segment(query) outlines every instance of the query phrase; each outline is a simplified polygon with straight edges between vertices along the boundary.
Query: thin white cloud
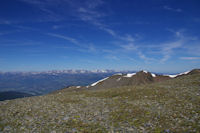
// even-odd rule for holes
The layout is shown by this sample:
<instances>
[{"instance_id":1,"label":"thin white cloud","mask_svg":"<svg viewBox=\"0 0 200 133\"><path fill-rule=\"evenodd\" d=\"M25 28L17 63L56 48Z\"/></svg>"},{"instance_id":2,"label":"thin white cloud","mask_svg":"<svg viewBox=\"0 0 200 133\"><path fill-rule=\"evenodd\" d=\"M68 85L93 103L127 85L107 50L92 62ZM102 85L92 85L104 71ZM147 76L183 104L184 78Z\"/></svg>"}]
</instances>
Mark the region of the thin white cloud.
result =
<instances>
[{"instance_id":1,"label":"thin white cloud","mask_svg":"<svg viewBox=\"0 0 200 133\"><path fill-rule=\"evenodd\" d=\"M147 57L145 54L140 51L136 52L138 53L139 57L145 61L146 63L154 61L157 61L153 58Z\"/></svg>"},{"instance_id":2,"label":"thin white cloud","mask_svg":"<svg viewBox=\"0 0 200 133\"><path fill-rule=\"evenodd\" d=\"M97 27L101 30L106 32L112 36L116 39L117 39L128 42L131 43L129 42L133 43L135 40L136 39L129 34L121 35L117 34L117 32L110 28L106 25L100 22L96 17L96 15L81 14L79 17L80 17L80 19L84 21L92 24Z\"/></svg>"},{"instance_id":3,"label":"thin white cloud","mask_svg":"<svg viewBox=\"0 0 200 133\"><path fill-rule=\"evenodd\" d=\"M55 25L51 27L53 28L51 29L56 29L54 30L59 29L63 26Z\"/></svg>"},{"instance_id":4,"label":"thin white cloud","mask_svg":"<svg viewBox=\"0 0 200 133\"><path fill-rule=\"evenodd\" d=\"M41 12L42 17L40 18L35 19L37 20L32 20L35 21L44 22L48 21L52 21L56 22L64 19L65 12L60 12L64 7L65 6L66 6L69 1L67 0L19 0L21 1L31 5L37 7ZM61 8L56 8L59 6Z\"/></svg>"},{"instance_id":5,"label":"thin white cloud","mask_svg":"<svg viewBox=\"0 0 200 133\"><path fill-rule=\"evenodd\" d=\"M185 60L200 60L200 57L180 57L180 59Z\"/></svg>"},{"instance_id":6,"label":"thin white cloud","mask_svg":"<svg viewBox=\"0 0 200 133\"><path fill-rule=\"evenodd\" d=\"M116 56L112 55L108 55L106 56L105 57L105 58L111 60L115 60L116 61L120 59Z\"/></svg>"},{"instance_id":7,"label":"thin white cloud","mask_svg":"<svg viewBox=\"0 0 200 133\"><path fill-rule=\"evenodd\" d=\"M183 34L183 30L176 31L172 30L169 31L172 32L175 36L176 40L175 38L175 41L173 41L159 45L159 46L161 49L161 54L163 54L163 58L159 61L162 63L163 63L170 59L172 54L173 54L175 49L180 48L186 43L187 37L186 38Z\"/></svg>"},{"instance_id":8,"label":"thin white cloud","mask_svg":"<svg viewBox=\"0 0 200 133\"><path fill-rule=\"evenodd\" d=\"M133 61L135 62L136 60L135 59L130 57L126 57L128 60Z\"/></svg>"},{"instance_id":9,"label":"thin white cloud","mask_svg":"<svg viewBox=\"0 0 200 133\"><path fill-rule=\"evenodd\" d=\"M17 24L21 22L22 21L16 20L12 20L3 18L1 19L0 17L0 25L8 25Z\"/></svg>"},{"instance_id":10,"label":"thin white cloud","mask_svg":"<svg viewBox=\"0 0 200 133\"><path fill-rule=\"evenodd\" d=\"M163 9L175 12L182 12L183 10L179 8L173 8L169 6L165 5L163 8Z\"/></svg>"},{"instance_id":11,"label":"thin white cloud","mask_svg":"<svg viewBox=\"0 0 200 133\"><path fill-rule=\"evenodd\" d=\"M186 51L184 51L193 56L200 56L200 40L198 39L192 43L192 41L190 42L188 42L188 44L184 46L184 49L186 49Z\"/></svg>"},{"instance_id":12,"label":"thin white cloud","mask_svg":"<svg viewBox=\"0 0 200 133\"><path fill-rule=\"evenodd\" d=\"M197 17L193 19L193 21L199 23L200 22L200 18L197 18Z\"/></svg>"},{"instance_id":13,"label":"thin white cloud","mask_svg":"<svg viewBox=\"0 0 200 133\"><path fill-rule=\"evenodd\" d=\"M119 38L125 41L132 42L136 41L134 40L136 39L129 34L124 35L126 36L122 36Z\"/></svg>"},{"instance_id":14,"label":"thin white cloud","mask_svg":"<svg viewBox=\"0 0 200 133\"><path fill-rule=\"evenodd\" d=\"M4 31L0 32L0 36L7 35L8 34L12 34L17 32L21 32L18 30L15 30L11 31Z\"/></svg>"},{"instance_id":15,"label":"thin white cloud","mask_svg":"<svg viewBox=\"0 0 200 133\"><path fill-rule=\"evenodd\" d=\"M171 56L171 54L172 54L174 49L179 48L183 45L184 41L185 40L180 39L182 40L180 40L173 42L168 43L163 45L162 52L164 56L163 57L161 60L161 62L164 62L168 60Z\"/></svg>"},{"instance_id":16,"label":"thin white cloud","mask_svg":"<svg viewBox=\"0 0 200 133\"><path fill-rule=\"evenodd\" d=\"M72 43L73 44L74 44L80 48L75 49L81 52L93 53L97 53L98 52L94 45L92 44L91 43L86 45L87 44L81 43L76 39L71 37L58 34L51 33L47 33L47 35L61 39L63 39Z\"/></svg>"},{"instance_id":17,"label":"thin white cloud","mask_svg":"<svg viewBox=\"0 0 200 133\"><path fill-rule=\"evenodd\" d=\"M111 29L103 27L101 27L99 28L105 31L114 37L117 37L117 35L115 31Z\"/></svg>"},{"instance_id":18,"label":"thin white cloud","mask_svg":"<svg viewBox=\"0 0 200 133\"><path fill-rule=\"evenodd\" d=\"M126 45L121 45L121 49L122 48L125 50L130 51L137 50L138 46L137 48L133 43L130 43Z\"/></svg>"},{"instance_id":19,"label":"thin white cloud","mask_svg":"<svg viewBox=\"0 0 200 133\"><path fill-rule=\"evenodd\" d=\"M98 53L98 49L92 44L88 44L90 45L84 46L84 49L83 47L78 49L77 50L81 52L88 53L93 53L91 54Z\"/></svg>"},{"instance_id":20,"label":"thin white cloud","mask_svg":"<svg viewBox=\"0 0 200 133\"><path fill-rule=\"evenodd\" d=\"M40 31L40 29L35 28L26 26L18 25L13 25L13 27L15 27L20 30L28 30L31 31L29 30L34 31Z\"/></svg>"},{"instance_id":21,"label":"thin white cloud","mask_svg":"<svg viewBox=\"0 0 200 133\"><path fill-rule=\"evenodd\" d=\"M5 20L0 20L0 24L8 25L12 23L11 21Z\"/></svg>"},{"instance_id":22,"label":"thin white cloud","mask_svg":"<svg viewBox=\"0 0 200 133\"><path fill-rule=\"evenodd\" d=\"M166 62L171 56L170 57L170 53L165 53L163 57L160 61L162 63Z\"/></svg>"},{"instance_id":23,"label":"thin white cloud","mask_svg":"<svg viewBox=\"0 0 200 133\"><path fill-rule=\"evenodd\" d=\"M96 11L90 10L82 7L81 6L78 10L79 13L87 15L94 15L92 16L96 18L101 17L105 15Z\"/></svg>"},{"instance_id":24,"label":"thin white cloud","mask_svg":"<svg viewBox=\"0 0 200 133\"><path fill-rule=\"evenodd\" d=\"M48 33L46 34L54 37L63 39L68 41L79 46L80 46L80 44L76 39L66 36L65 36L58 34L50 33Z\"/></svg>"}]
</instances>

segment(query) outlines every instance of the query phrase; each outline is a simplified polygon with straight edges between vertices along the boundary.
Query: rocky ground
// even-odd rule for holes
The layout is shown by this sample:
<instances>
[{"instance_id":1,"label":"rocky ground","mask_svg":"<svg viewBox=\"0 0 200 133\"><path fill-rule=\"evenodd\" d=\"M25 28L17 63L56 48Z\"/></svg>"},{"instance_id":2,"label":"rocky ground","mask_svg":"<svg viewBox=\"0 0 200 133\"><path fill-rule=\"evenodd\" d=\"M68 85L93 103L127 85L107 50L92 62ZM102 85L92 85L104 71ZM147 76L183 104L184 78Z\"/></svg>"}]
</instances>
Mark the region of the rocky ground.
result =
<instances>
[{"instance_id":1,"label":"rocky ground","mask_svg":"<svg viewBox=\"0 0 200 133\"><path fill-rule=\"evenodd\" d=\"M65 132L69 133L74 132L134 132L163 132L167 133L174 132L200 132L200 74L194 74L180 77L175 79L172 79L162 82L136 86L129 86L125 87L96 90L72 90L64 89L51 94L26 98L4 101L0 102L0 132L5 133L12 133L45 132L56 133Z\"/></svg>"}]
</instances>

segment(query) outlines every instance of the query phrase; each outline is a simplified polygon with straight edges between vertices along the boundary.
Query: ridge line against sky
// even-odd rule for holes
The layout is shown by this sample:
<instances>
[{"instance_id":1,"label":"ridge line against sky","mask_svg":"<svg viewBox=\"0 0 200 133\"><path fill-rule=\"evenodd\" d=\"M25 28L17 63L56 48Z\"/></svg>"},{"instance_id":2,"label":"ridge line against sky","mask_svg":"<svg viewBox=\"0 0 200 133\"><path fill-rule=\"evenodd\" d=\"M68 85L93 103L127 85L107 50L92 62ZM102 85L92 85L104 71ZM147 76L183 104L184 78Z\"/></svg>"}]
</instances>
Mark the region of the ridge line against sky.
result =
<instances>
[{"instance_id":1,"label":"ridge line against sky","mask_svg":"<svg viewBox=\"0 0 200 133\"><path fill-rule=\"evenodd\" d=\"M188 0L177 0L173 1L165 0L151 0L147 1L129 0L112 0L108 1L100 0L87 0L83 1L79 0L17 0L9 1L3 0L0 6L0 71L27 70L41 70L64 69L107 69L130 70L138 70L145 69L150 71L165 72L178 72L200 67L200 33L199 29L200 25L200 2L197 0L186 1Z\"/></svg>"}]
</instances>

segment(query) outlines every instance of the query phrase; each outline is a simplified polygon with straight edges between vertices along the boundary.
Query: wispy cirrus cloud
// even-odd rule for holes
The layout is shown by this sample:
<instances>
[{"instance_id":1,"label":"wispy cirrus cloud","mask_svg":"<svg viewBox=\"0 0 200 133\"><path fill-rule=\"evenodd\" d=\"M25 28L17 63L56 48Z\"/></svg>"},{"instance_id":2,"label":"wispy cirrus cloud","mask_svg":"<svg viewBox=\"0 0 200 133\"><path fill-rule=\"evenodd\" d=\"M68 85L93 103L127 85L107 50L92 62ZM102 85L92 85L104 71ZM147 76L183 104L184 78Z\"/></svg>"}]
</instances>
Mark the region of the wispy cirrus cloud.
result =
<instances>
[{"instance_id":1,"label":"wispy cirrus cloud","mask_svg":"<svg viewBox=\"0 0 200 133\"><path fill-rule=\"evenodd\" d=\"M195 41L188 42L188 45L185 45L183 48L185 49L184 53L185 52L190 55L193 56L200 56L200 39L198 39Z\"/></svg>"},{"instance_id":2,"label":"wispy cirrus cloud","mask_svg":"<svg viewBox=\"0 0 200 133\"><path fill-rule=\"evenodd\" d=\"M106 32L116 39L118 39L129 42L133 42L135 39L129 34L122 35L118 34L115 30L111 29L109 26L102 22L102 21L107 14L103 12L100 12L96 9L98 9L98 7L104 6L106 3L104 1L100 0L94 0L93 2L89 1L91 2L86 6L82 7L76 7L77 10L75 11L79 14L76 14L76 15L79 19L83 21L91 24L95 26L99 29L105 32Z\"/></svg>"},{"instance_id":3,"label":"wispy cirrus cloud","mask_svg":"<svg viewBox=\"0 0 200 133\"><path fill-rule=\"evenodd\" d=\"M65 20L67 15L70 15L67 13L70 13L63 10L70 7L69 6L70 0L18 0L25 3L26 3L35 7L40 11L40 15L38 15L38 17L31 21L38 22L57 22Z\"/></svg>"},{"instance_id":4,"label":"wispy cirrus cloud","mask_svg":"<svg viewBox=\"0 0 200 133\"><path fill-rule=\"evenodd\" d=\"M195 22L199 23L200 22L200 18L196 17L192 20Z\"/></svg>"},{"instance_id":5,"label":"wispy cirrus cloud","mask_svg":"<svg viewBox=\"0 0 200 133\"><path fill-rule=\"evenodd\" d=\"M97 27L101 30L106 32L116 39L117 40L119 40L117 44L120 48L115 51L125 52L126 53L128 51L135 51L136 54L138 54L139 58L145 61L146 62L155 59L151 58L146 57L146 56L135 43L136 38L129 34L120 35L114 30L110 28L106 25L102 23L98 20L99 18L100 17L96 18L97 17L92 15L94 14L87 15L89 14L81 14L83 15L79 16L82 20L90 23ZM116 56L114 55L110 55L107 57L112 57L108 59L118 60L120 58L116 58ZM117 53L112 51L112 52L109 53ZM101 17L104 17L102 16L98 15ZM88 10L87 12L89 12ZM97 13L96 11L95 13Z\"/></svg>"},{"instance_id":6,"label":"wispy cirrus cloud","mask_svg":"<svg viewBox=\"0 0 200 133\"><path fill-rule=\"evenodd\" d=\"M58 38L59 39L63 39L72 43L73 44L74 44L79 47L75 50L77 50L81 52L93 53L97 53L98 51L95 46L91 43L90 44L80 43L81 42L77 39L64 35L57 34L51 33L47 33L47 35Z\"/></svg>"},{"instance_id":7,"label":"wispy cirrus cloud","mask_svg":"<svg viewBox=\"0 0 200 133\"><path fill-rule=\"evenodd\" d=\"M129 34L121 35L120 36L117 32L110 28L108 28L108 26L102 23L95 17L92 16L94 15L81 15L80 18L84 21L88 22L94 25L95 26L96 26L101 30L106 32L116 39L117 40L119 40L118 45L121 49L117 49L117 51L138 51L135 53L138 53L138 56L142 59L146 61L150 59L146 57L142 52L135 44L136 43L134 43L136 39L132 36ZM112 58L117 56L114 55L109 55L109 57L113 57L108 59L112 59L115 60L119 58ZM113 54L113 51L112 52Z\"/></svg>"},{"instance_id":8,"label":"wispy cirrus cloud","mask_svg":"<svg viewBox=\"0 0 200 133\"><path fill-rule=\"evenodd\" d=\"M185 60L200 60L200 57L180 57L180 59Z\"/></svg>"},{"instance_id":9,"label":"wispy cirrus cloud","mask_svg":"<svg viewBox=\"0 0 200 133\"><path fill-rule=\"evenodd\" d=\"M99 50L92 44L88 44L86 47L86 45L82 47L77 49L78 51L86 53L90 53L95 54L99 52Z\"/></svg>"},{"instance_id":10,"label":"wispy cirrus cloud","mask_svg":"<svg viewBox=\"0 0 200 133\"><path fill-rule=\"evenodd\" d=\"M200 40L195 36L190 36L186 34L185 35L186 31L185 29L181 29L176 31L171 29L172 30L167 30L174 34L175 39L166 43L159 44L157 48L158 49L160 49L160 51L159 53L163 55L163 56L160 61L162 63L163 63L170 59L172 55L183 54L187 53L187 54L199 56L200 50L200 44L199 46ZM192 58L185 58L186 61L186 59L192 59ZM181 54L179 51L181 48ZM184 59L184 58L180 58L180 59Z\"/></svg>"},{"instance_id":11,"label":"wispy cirrus cloud","mask_svg":"<svg viewBox=\"0 0 200 133\"><path fill-rule=\"evenodd\" d=\"M104 57L107 59L112 60L118 61L119 59L120 61L119 57L118 57L114 55L108 55Z\"/></svg>"},{"instance_id":12,"label":"wispy cirrus cloud","mask_svg":"<svg viewBox=\"0 0 200 133\"><path fill-rule=\"evenodd\" d=\"M21 22L22 21L16 20L7 19L3 18L0 18L0 25L8 25L17 24Z\"/></svg>"},{"instance_id":13,"label":"wispy cirrus cloud","mask_svg":"<svg viewBox=\"0 0 200 133\"><path fill-rule=\"evenodd\" d=\"M5 20L0 20L0 25L3 24L8 25L12 23L11 21Z\"/></svg>"},{"instance_id":14,"label":"wispy cirrus cloud","mask_svg":"<svg viewBox=\"0 0 200 133\"><path fill-rule=\"evenodd\" d=\"M46 14L48 14L49 18L57 20L61 20L65 19L66 13L68 13L75 19L77 19L92 25L98 29L105 32L111 36L112 36L114 40L119 42L119 44L114 46L118 47L118 50L116 47L116 51L123 51L124 53L129 52L129 53L133 52L141 59L145 61L154 60L156 60L152 57L148 57L147 54L147 49L142 47L137 41L137 37L130 34L129 33L121 34L117 31L110 27L107 23L105 25L104 20L105 16L109 15L110 14L105 11L99 10L99 8L103 6L105 7L106 5L106 1L100 0L89 0L83 1L79 0L75 1L67 0L45 0L47 1L39 0L34 0L36 1L28 0L20 0L33 5L39 8L40 10ZM185 39L183 39L182 34L180 31L176 31L175 35L176 39L175 40L160 44L156 46L156 49L160 51L159 56L163 56L160 62L164 63L165 62L171 58L171 57L174 53L175 49L177 49L181 47L186 43ZM70 37L58 34L52 33L48 33L50 36L66 40L80 47L80 51L88 51L92 52L97 51L95 47L89 46L91 45L81 43L77 39ZM184 10L177 8L173 8L167 5L163 7L163 8L170 11L177 12L181 12ZM62 10L67 7L69 11L70 12L66 12L66 10ZM59 28L59 26L54 26L53 29L55 29ZM101 50L102 53L104 53L104 50ZM58 4L60 8L56 8L58 7ZM113 56L115 56L114 53ZM90 49L88 50L85 49Z\"/></svg>"},{"instance_id":15,"label":"wispy cirrus cloud","mask_svg":"<svg viewBox=\"0 0 200 133\"><path fill-rule=\"evenodd\" d=\"M75 15L81 20L85 22L89 23L95 26L99 29L107 33L113 37L115 39L120 41L120 44L118 45L121 50L118 49L116 50L119 51L137 51L139 57L144 60L146 61L150 59L151 58L147 58L138 47L134 43L136 39L132 35L128 34L121 35L119 34L114 30L110 28L109 27L108 25L104 24L101 20L106 16L105 13L100 12L96 9L100 6L102 6L106 3L101 0L94 0L97 2L91 3L87 6L76 8L78 10L76 10L78 14ZM117 56L113 55L111 56L115 57ZM113 58L111 59L115 59L117 58ZM111 57L110 55L109 57Z\"/></svg>"},{"instance_id":16,"label":"wispy cirrus cloud","mask_svg":"<svg viewBox=\"0 0 200 133\"><path fill-rule=\"evenodd\" d=\"M129 43L125 45L120 45L120 47L127 51L134 51L138 49L138 47L133 43Z\"/></svg>"},{"instance_id":17,"label":"wispy cirrus cloud","mask_svg":"<svg viewBox=\"0 0 200 133\"><path fill-rule=\"evenodd\" d=\"M7 35L8 34L12 34L18 32L20 32L20 30L14 30L10 31L4 31L0 32L0 36Z\"/></svg>"},{"instance_id":18,"label":"wispy cirrus cloud","mask_svg":"<svg viewBox=\"0 0 200 133\"><path fill-rule=\"evenodd\" d=\"M179 8L173 8L169 6L165 5L164 7L163 5L163 9L175 12L180 12L178 13L183 12L183 10Z\"/></svg>"},{"instance_id":19,"label":"wispy cirrus cloud","mask_svg":"<svg viewBox=\"0 0 200 133\"><path fill-rule=\"evenodd\" d=\"M41 12L43 14L43 18L41 18L41 21L59 21L66 20L66 16L74 16L74 18L78 16L82 13L82 14L87 15L92 15L98 17L103 16L100 13L95 11L95 8L102 4L104 2L101 0L84 0L86 1L78 0L74 1L70 0L33 0L19 0L21 1L34 6L38 8ZM71 21L73 18L70 18Z\"/></svg>"},{"instance_id":20,"label":"wispy cirrus cloud","mask_svg":"<svg viewBox=\"0 0 200 133\"><path fill-rule=\"evenodd\" d=\"M58 34L51 33L47 33L47 35L48 35L58 38L66 40L76 45L80 46L80 44L76 39L66 36Z\"/></svg>"},{"instance_id":21,"label":"wispy cirrus cloud","mask_svg":"<svg viewBox=\"0 0 200 133\"><path fill-rule=\"evenodd\" d=\"M16 46L20 47L24 47L27 46L25 47L34 46L40 46L44 44L41 42L39 42L31 40L26 40L22 42L20 41L14 41L11 43L12 42L6 43L5 43L1 46L6 46L11 47Z\"/></svg>"},{"instance_id":22,"label":"wispy cirrus cloud","mask_svg":"<svg viewBox=\"0 0 200 133\"><path fill-rule=\"evenodd\" d=\"M83 21L91 24L95 26L99 29L106 32L112 36L119 39L123 40L132 41L133 39L134 38L130 36L132 35L120 35L116 33L117 32L110 28L109 27L109 26L103 23L102 24L103 17L107 16L108 13L100 12L98 10L99 7L104 6L105 6L106 3L102 0L89 0L83 1L79 0L75 1L67 0L45 0L47 1L39 0L33 0L35 1L29 0L19 0L27 3L37 7L38 8L43 12L47 14L53 19L59 19L64 20L66 15L66 12L67 11L63 12L64 10L62 9L66 9L66 5L69 9L69 14L75 18L79 19ZM52 27L55 29L59 27L57 26ZM58 4L60 8L57 8Z\"/></svg>"},{"instance_id":23,"label":"wispy cirrus cloud","mask_svg":"<svg viewBox=\"0 0 200 133\"><path fill-rule=\"evenodd\" d=\"M174 49L179 48L183 45L184 41L184 40L181 39L174 42L170 42L165 44L162 44L161 53L162 51L163 56L161 60L159 61L162 63L166 62L169 58L170 60L172 53L173 55Z\"/></svg>"},{"instance_id":24,"label":"wispy cirrus cloud","mask_svg":"<svg viewBox=\"0 0 200 133\"><path fill-rule=\"evenodd\" d=\"M148 57L144 54L142 52L138 51L138 53L139 57L145 61L147 63L152 61L156 61L156 59Z\"/></svg>"}]
</instances>

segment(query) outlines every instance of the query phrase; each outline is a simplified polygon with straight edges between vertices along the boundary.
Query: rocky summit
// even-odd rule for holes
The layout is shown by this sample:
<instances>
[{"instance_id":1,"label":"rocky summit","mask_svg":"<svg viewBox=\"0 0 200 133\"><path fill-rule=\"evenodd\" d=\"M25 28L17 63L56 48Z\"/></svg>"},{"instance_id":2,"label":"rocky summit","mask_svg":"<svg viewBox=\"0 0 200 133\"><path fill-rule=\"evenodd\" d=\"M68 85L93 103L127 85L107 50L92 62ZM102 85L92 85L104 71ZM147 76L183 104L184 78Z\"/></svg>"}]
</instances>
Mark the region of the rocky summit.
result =
<instances>
[{"instance_id":1,"label":"rocky summit","mask_svg":"<svg viewBox=\"0 0 200 133\"><path fill-rule=\"evenodd\" d=\"M12 100L0 101L0 132L5 133L29 133L45 132L54 133L59 133L100 132L129 132L133 133L144 132L166 133L177 132L199 132L200 130L200 79L200 73L199 68L186 73L170 76L153 74L146 71L141 71L136 73L122 74L116 74L110 77L103 79L85 87L75 86L59 90L49 94L41 96L28 97Z\"/></svg>"}]
</instances>

